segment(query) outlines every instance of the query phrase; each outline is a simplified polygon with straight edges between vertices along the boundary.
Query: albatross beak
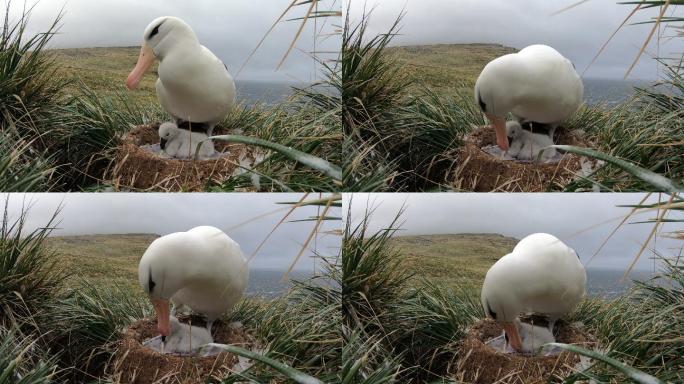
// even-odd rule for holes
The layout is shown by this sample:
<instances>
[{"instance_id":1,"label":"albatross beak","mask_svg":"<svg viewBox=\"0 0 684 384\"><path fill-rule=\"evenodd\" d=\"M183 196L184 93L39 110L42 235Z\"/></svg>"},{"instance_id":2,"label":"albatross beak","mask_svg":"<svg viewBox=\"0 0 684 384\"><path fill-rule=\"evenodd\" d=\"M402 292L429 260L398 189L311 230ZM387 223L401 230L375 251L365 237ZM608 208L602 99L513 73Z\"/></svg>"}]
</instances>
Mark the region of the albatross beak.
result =
<instances>
[{"instance_id":1,"label":"albatross beak","mask_svg":"<svg viewBox=\"0 0 684 384\"><path fill-rule=\"evenodd\" d=\"M170 328L169 319L170 315L169 304L169 300L157 299L153 299L152 301L157 317L157 326L158 330L163 337L168 336L170 332Z\"/></svg>"},{"instance_id":2,"label":"albatross beak","mask_svg":"<svg viewBox=\"0 0 684 384\"><path fill-rule=\"evenodd\" d=\"M506 132L506 123L505 118L495 117L496 116L487 115L487 118L491 121L492 125L495 130L496 134L497 145L503 150L505 151L509 149L509 144Z\"/></svg>"},{"instance_id":3,"label":"albatross beak","mask_svg":"<svg viewBox=\"0 0 684 384\"><path fill-rule=\"evenodd\" d=\"M517 351L522 351L522 343L517 327L514 322L508 322L506 323L501 323L513 349Z\"/></svg>"},{"instance_id":4,"label":"albatross beak","mask_svg":"<svg viewBox=\"0 0 684 384\"><path fill-rule=\"evenodd\" d=\"M163 151L165 148L167 143L167 139L161 138L160 141L160 147Z\"/></svg>"},{"instance_id":5,"label":"albatross beak","mask_svg":"<svg viewBox=\"0 0 684 384\"><path fill-rule=\"evenodd\" d=\"M137 63L135 67L129 75L126 81L126 85L129 90L136 89L145 74L153 64L156 58L152 49L145 43L143 43L139 57Z\"/></svg>"}]
</instances>

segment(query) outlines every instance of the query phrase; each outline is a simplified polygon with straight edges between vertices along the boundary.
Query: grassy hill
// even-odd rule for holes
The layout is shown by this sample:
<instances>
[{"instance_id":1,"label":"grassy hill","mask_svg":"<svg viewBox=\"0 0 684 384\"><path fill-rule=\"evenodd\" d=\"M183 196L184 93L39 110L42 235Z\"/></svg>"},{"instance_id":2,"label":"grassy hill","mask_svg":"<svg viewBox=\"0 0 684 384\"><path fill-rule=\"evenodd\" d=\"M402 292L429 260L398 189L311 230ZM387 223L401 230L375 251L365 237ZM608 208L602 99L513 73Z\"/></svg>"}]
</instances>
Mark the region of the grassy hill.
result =
<instances>
[{"instance_id":1,"label":"grassy hill","mask_svg":"<svg viewBox=\"0 0 684 384\"><path fill-rule=\"evenodd\" d=\"M51 50L64 75L71 78L81 80L98 94L105 95L113 95L119 92L126 92L132 99L141 102L157 103L155 85L157 76L156 72L158 63L147 73L135 91L129 91L125 86L125 81L128 75L135 65L140 51L140 47L107 47L105 48L84 48Z\"/></svg>"},{"instance_id":2,"label":"grassy hill","mask_svg":"<svg viewBox=\"0 0 684 384\"><path fill-rule=\"evenodd\" d=\"M439 284L454 287L465 286L479 289L486 273L490 266L502 256L510 252L519 240L517 239L497 234L448 234L446 235L432 235L397 237L392 239L392 245L396 247L404 259L405 266L415 275L414 279L426 278L431 281Z\"/></svg>"},{"instance_id":3,"label":"grassy hill","mask_svg":"<svg viewBox=\"0 0 684 384\"><path fill-rule=\"evenodd\" d=\"M68 285L76 285L78 280L84 279L98 286L114 284L127 286L137 292L141 292L137 280L137 269L139 260L151 242L159 236L152 234L116 234L114 235L95 235L51 237L47 239L48 245L56 252L58 261L57 267L68 271L71 275Z\"/></svg>"},{"instance_id":4,"label":"grassy hill","mask_svg":"<svg viewBox=\"0 0 684 384\"><path fill-rule=\"evenodd\" d=\"M439 90L453 90L459 87L472 88L477 77L486 64L497 57L518 51L516 49L496 44L440 44L438 45L403 46L387 48L388 54L395 58L398 63L404 65L406 77L414 82L416 86L426 85Z\"/></svg>"}]
</instances>

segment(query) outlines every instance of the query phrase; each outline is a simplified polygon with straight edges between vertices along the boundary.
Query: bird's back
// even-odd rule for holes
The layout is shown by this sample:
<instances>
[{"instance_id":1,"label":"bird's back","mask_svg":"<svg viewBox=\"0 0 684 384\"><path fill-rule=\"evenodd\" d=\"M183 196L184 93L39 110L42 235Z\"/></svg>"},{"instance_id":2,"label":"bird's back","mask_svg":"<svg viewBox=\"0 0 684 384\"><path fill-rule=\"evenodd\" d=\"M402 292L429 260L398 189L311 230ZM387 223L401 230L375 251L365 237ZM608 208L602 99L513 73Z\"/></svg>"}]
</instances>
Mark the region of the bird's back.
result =
<instances>
[{"instance_id":1,"label":"bird's back","mask_svg":"<svg viewBox=\"0 0 684 384\"><path fill-rule=\"evenodd\" d=\"M195 244L195 254L187 256L197 258L197 262L191 267L192 271L187 271L194 276L189 283L175 294L172 299L178 305L187 305L195 311L201 313L218 316L232 307L240 300L247 285L248 277L248 268L246 260L238 244L219 229L208 226L200 226L187 231L190 243Z\"/></svg>"},{"instance_id":2,"label":"bird's back","mask_svg":"<svg viewBox=\"0 0 684 384\"><path fill-rule=\"evenodd\" d=\"M554 236L539 233L531 235L520 241L509 256L514 257L519 266L525 273L520 275L520 284L523 294L527 299L525 305L527 311L543 313L566 313L574 308L584 295L586 283L586 275L583 267L576 253Z\"/></svg>"}]
</instances>

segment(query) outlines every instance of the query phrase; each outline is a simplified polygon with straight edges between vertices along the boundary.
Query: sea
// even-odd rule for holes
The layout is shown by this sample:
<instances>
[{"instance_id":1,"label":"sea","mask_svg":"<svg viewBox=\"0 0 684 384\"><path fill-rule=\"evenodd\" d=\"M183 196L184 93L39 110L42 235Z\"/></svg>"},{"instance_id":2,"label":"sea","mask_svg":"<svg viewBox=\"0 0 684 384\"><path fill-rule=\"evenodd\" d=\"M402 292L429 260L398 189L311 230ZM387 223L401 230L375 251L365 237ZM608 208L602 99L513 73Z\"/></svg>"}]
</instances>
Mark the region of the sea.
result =
<instances>
[{"instance_id":1,"label":"sea","mask_svg":"<svg viewBox=\"0 0 684 384\"><path fill-rule=\"evenodd\" d=\"M631 272L629 277L623 280L622 278L626 270L593 268L587 268L587 292L588 296L601 296L611 298L624 294L633 286L635 280L642 281L648 281L653 275L652 271L639 270L635 270Z\"/></svg>"},{"instance_id":2,"label":"sea","mask_svg":"<svg viewBox=\"0 0 684 384\"><path fill-rule=\"evenodd\" d=\"M651 86L652 82L639 80L606 79L592 78L583 78L584 90L584 98L587 104L592 105L599 104L603 104L609 107L615 106L631 98L635 92L635 87L644 88Z\"/></svg>"},{"instance_id":3,"label":"sea","mask_svg":"<svg viewBox=\"0 0 684 384\"><path fill-rule=\"evenodd\" d=\"M607 79L593 78L583 78L584 88L584 97L587 103L591 105L602 103L610 107L621 103L629 99L634 93L634 87L648 88L652 82L636 80ZM308 84L300 82L270 82L247 80L236 80L238 99L248 106L252 106L257 104L274 105L283 102L294 93L294 88L305 88Z\"/></svg>"},{"instance_id":4,"label":"sea","mask_svg":"<svg viewBox=\"0 0 684 384\"><path fill-rule=\"evenodd\" d=\"M282 281L286 270L280 269L250 269L250 273L248 285L246 292L246 296L259 297L267 299L271 299L285 295L292 286L292 280L297 280L302 281L311 277L312 273L307 271L295 270L291 271L288 275L287 280Z\"/></svg>"},{"instance_id":5,"label":"sea","mask_svg":"<svg viewBox=\"0 0 684 384\"><path fill-rule=\"evenodd\" d=\"M259 104L270 106L281 103L294 93L294 88L305 88L308 84L300 82L270 82L243 80L236 80L237 94L237 100L244 103L249 107Z\"/></svg>"}]
</instances>

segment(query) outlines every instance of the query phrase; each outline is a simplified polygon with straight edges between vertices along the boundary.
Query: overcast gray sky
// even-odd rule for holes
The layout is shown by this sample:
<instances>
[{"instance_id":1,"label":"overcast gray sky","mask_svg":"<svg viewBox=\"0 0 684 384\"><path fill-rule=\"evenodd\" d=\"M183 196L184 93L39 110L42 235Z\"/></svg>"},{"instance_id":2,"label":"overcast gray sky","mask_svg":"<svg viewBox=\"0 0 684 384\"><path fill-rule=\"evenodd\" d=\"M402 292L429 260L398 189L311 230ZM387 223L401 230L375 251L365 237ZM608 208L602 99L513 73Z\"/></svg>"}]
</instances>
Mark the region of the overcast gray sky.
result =
<instances>
[{"instance_id":1,"label":"overcast gray sky","mask_svg":"<svg viewBox=\"0 0 684 384\"><path fill-rule=\"evenodd\" d=\"M643 198L643 194L571 194L549 193L521 194L449 193L424 193L420 194L353 194L352 217L356 224L362 219L368 202L375 210L370 223L371 231L387 227L405 202L406 208L398 236L437 234L484 233L496 233L520 239L532 233L545 232L554 235L576 250L585 263L630 210L616 205L637 204ZM651 224L624 225L589 265L590 267L626 269L636 255L652 228ZM684 244L680 241L660 237L648 247L657 250L664 256L674 256ZM637 269L653 269L652 253L647 251L638 262ZM684 224L667 223L663 227L663 231L684 230ZM637 216L633 221L640 221L656 216L653 212ZM655 193L647 202L658 202ZM345 207L349 202L350 194L345 194ZM684 218L681 214L672 218Z\"/></svg>"},{"instance_id":2,"label":"overcast gray sky","mask_svg":"<svg viewBox=\"0 0 684 384\"><path fill-rule=\"evenodd\" d=\"M160 16L176 16L185 20L195 31L201 43L209 48L225 63L234 75L265 33L290 3L290 0L232 0L228 1L210 0L185 1L181 0L148 0L144 1L124 0L41 0L34 9L29 27L29 33L44 32L64 6L64 16L59 35L54 38L53 46L59 48L103 47L112 46L140 46L144 29L151 21ZM313 48L314 34L313 23L304 30L297 46L282 69L276 73L275 68L287 49L300 25L300 21L288 21L279 24L237 80L290 81L294 80L309 81L315 80L314 61L309 55ZM317 51L339 51L341 43L338 35L324 39L318 39ZM22 12L23 0L14 0L11 15L15 17ZM285 18L290 19L302 16L308 6L300 6ZM333 24L339 25L339 20L328 20L323 33L334 32ZM334 2L338 10L342 7L339 1L324 1L320 7L331 7ZM318 19L319 30L323 24L324 19ZM27 0L27 4L33 4L35 0ZM7 0L1 0L3 6Z\"/></svg>"},{"instance_id":3,"label":"overcast gray sky","mask_svg":"<svg viewBox=\"0 0 684 384\"><path fill-rule=\"evenodd\" d=\"M395 38L394 45L406 45L450 43L499 43L520 49L532 44L546 44L555 48L575 63L579 71L583 71L600 48L631 10L634 5L617 5L617 0L593 0L558 15L549 16L554 12L577 2L577 0L528 0L522 1L494 0L353 0L351 10L352 20L359 20L366 1L368 10L374 6L368 36L386 32L403 8L406 14L402 22L401 36ZM587 77L622 78L648 35L651 25L627 26L620 31L597 61L586 74ZM661 57L684 53L684 37L661 42L659 52L655 43L650 45L647 52L654 53L660 52ZM657 68L654 60L645 55L630 78L641 79L653 79L657 77ZM640 11L635 21L645 21L659 12L655 9ZM684 7L670 7L667 14L684 15ZM674 33L670 31L665 34L670 36Z\"/></svg>"},{"instance_id":4,"label":"overcast gray sky","mask_svg":"<svg viewBox=\"0 0 684 384\"><path fill-rule=\"evenodd\" d=\"M94 234L152 233L161 235L186 230L199 225L211 225L221 229L240 244L245 255L249 257L264 238L284 215L289 206L277 205L278 202L298 201L302 194L244 194L240 193L224 194L128 194L124 193L100 194L51 194L11 194L9 202L10 214L16 218L24 203L31 204L27 222L26 231L45 226L57 208L62 206L57 229L52 233L56 236ZM251 262L251 266L284 269L292 262L314 226L312 222L282 224ZM324 221L318 238L310 243L321 255L332 256L338 255L341 240L340 236L323 234L323 232L341 228L341 221ZM305 219L317 214L317 207L300 207L290 216L290 220ZM297 265L297 269L312 270L315 262L310 256L314 253L307 251ZM330 215L339 217L339 209L332 209ZM264 217L258 217L279 209L282 210ZM0 194L3 205L7 194ZM318 195L311 195L308 200L316 199ZM259 220L244 223L255 218Z\"/></svg>"}]
</instances>

